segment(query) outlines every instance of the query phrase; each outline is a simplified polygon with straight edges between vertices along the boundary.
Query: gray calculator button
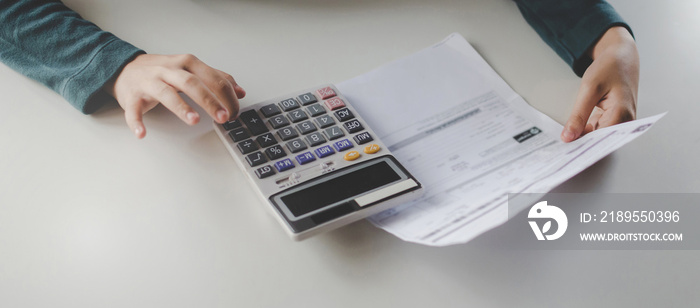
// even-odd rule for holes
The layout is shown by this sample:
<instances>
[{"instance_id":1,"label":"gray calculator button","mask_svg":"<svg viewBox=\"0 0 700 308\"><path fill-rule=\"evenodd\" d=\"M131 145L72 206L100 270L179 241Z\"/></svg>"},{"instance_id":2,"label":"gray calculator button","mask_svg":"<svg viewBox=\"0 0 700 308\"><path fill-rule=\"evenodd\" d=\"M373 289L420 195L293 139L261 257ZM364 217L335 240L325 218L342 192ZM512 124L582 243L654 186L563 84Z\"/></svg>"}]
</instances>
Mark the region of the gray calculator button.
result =
<instances>
[{"instance_id":1,"label":"gray calculator button","mask_svg":"<svg viewBox=\"0 0 700 308\"><path fill-rule=\"evenodd\" d=\"M236 128L229 132L229 133L230 138L235 142L239 142L251 136L250 135L243 127L238 127L240 128Z\"/></svg>"},{"instance_id":2,"label":"gray calculator button","mask_svg":"<svg viewBox=\"0 0 700 308\"><path fill-rule=\"evenodd\" d=\"M367 132L363 132L355 136L354 137L355 142L359 145L369 142L373 140L372 136Z\"/></svg>"},{"instance_id":3,"label":"gray calculator button","mask_svg":"<svg viewBox=\"0 0 700 308\"><path fill-rule=\"evenodd\" d=\"M270 119L269 122L272 127L276 129L286 126L290 124L286 117L283 115L279 115Z\"/></svg>"},{"instance_id":4,"label":"gray calculator button","mask_svg":"<svg viewBox=\"0 0 700 308\"><path fill-rule=\"evenodd\" d=\"M290 152L295 153L299 152L306 149L307 147L305 143L300 139L296 139L287 143L286 145Z\"/></svg>"},{"instance_id":5,"label":"gray calculator button","mask_svg":"<svg viewBox=\"0 0 700 308\"><path fill-rule=\"evenodd\" d=\"M236 128L242 127L242 124L237 120L232 120L234 121L229 121L222 124L225 130L229 131Z\"/></svg>"},{"instance_id":6,"label":"gray calculator button","mask_svg":"<svg viewBox=\"0 0 700 308\"><path fill-rule=\"evenodd\" d=\"M259 165L263 163L267 162L267 158L260 152L259 151L253 153L246 156L246 160L252 168L253 167Z\"/></svg>"},{"instance_id":7,"label":"gray calculator button","mask_svg":"<svg viewBox=\"0 0 700 308\"><path fill-rule=\"evenodd\" d=\"M269 157L270 160L274 160L278 159L287 155L283 148L279 145L275 145L265 150L265 154Z\"/></svg>"},{"instance_id":8,"label":"gray calculator button","mask_svg":"<svg viewBox=\"0 0 700 308\"><path fill-rule=\"evenodd\" d=\"M332 126L334 127L327 128L325 131L325 133L329 140L333 140L341 137L345 135L344 134L341 129L337 126Z\"/></svg>"},{"instance_id":9,"label":"gray calculator button","mask_svg":"<svg viewBox=\"0 0 700 308\"><path fill-rule=\"evenodd\" d=\"M319 104L314 104L310 106L306 108L306 109L311 116L311 117L315 117L320 115L326 113L326 110Z\"/></svg>"},{"instance_id":10,"label":"gray calculator button","mask_svg":"<svg viewBox=\"0 0 700 308\"><path fill-rule=\"evenodd\" d=\"M328 115L324 115L315 119L316 122L320 128L325 128L331 126L335 124L335 120L330 116Z\"/></svg>"},{"instance_id":11,"label":"gray calculator button","mask_svg":"<svg viewBox=\"0 0 700 308\"><path fill-rule=\"evenodd\" d=\"M279 114L281 113L281 110L274 104L268 104L270 105L263 106L260 110L260 111L264 116L268 118Z\"/></svg>"},{"instance_id":12,"label":"gray calculator button","mask_svg":"<svg viewBox=\"0 0 700 308\"><path fill-rule=\"evenodd\" d=\"M299 109L300 110L295 110L290 112L287 114L290 120L294 123L295 123L308 119L308 117L306 113L303 110Z\"/></svg>"},{"instance_id":13,"label":"gray calculator button","mask_svg":"<svg viewBox=\"0 0 700 308\"><path fill-rule=\"evenodd\" d=\"M317 128L316 127L311 121L306 121L301 123L296 126L299 131L302 135L305 135L312 132L316 131Z\"/></svg>"},{"instance_id":14,"label":"gray calculator button","mask_svg":"<svg viewBox=\"0 0 700 308\"><path fill-rule=\"evenodd\" d=\"M269 165L265 165L267 166L264 166L255 170L255 173L259 179L262 179L275 174L275 172L273 168Z\"/></svg>"},{"instance_id":15,"label":"gray calculator button","mask_svg":"<svg viewBox=\"0 0 700 308\"><path fill-rule=\"evenodd\" d=\"M334 113L337 119L342 122L350 119L354 118L354 116L351 111L347 108L346 108L339 110Z\"/></svg>"},{"instance_id":16,"label":"gray calculator button","mask_svg":"<svg viewBox=\"0 0 700 308\"><path fill-rule=\"evenodd\" d=\"M303 95L298 96L299 100L300 101L302 105L306 105L317 102L317 99L314 94L310 93L301 94Z\"/></svg>"},{"instance_id":17,"label":"gray calculator button","mask_svg":"<svg viewBox=\"0 0 700 308\"><path fill-rule=\"evenodd\" d=\"M268 132L269 130L263 121L254 109L253 109L240 113L239 119L248 129L253 135L259 135Z\"/></svg>"},{"instance_id":18,"label":"gray calculator button","mask_svg":"<svg viewBox=\"0 0 700 308\"><path fill-rule=\"evenodd\" d=\"M312 148L313 147L322 144L326 142L325 138L321 132L316 132L306 136L306 140Z\"/></svg>"},{"instance_id":19,"label":"gray calculator button","mask_svg":"<svg viewBox=\"0 0 700 308\"><path fill-rule=\"evenodd\" d=\"M247 154L254 151L258 149L258 145L250 139L247 139L237 144L238 149L240 150L242 154Z\"/></svg>"},{"instance_id":20,"label":"gray calculator button","mask_svg":"<svg viewBox=\"0 0 700 308\"><path fill-rule=\"evenodd\" d=\"M292 127L287 127L277 131L278 136L284 141L285 141L298 137L298 134L296 130Z\"/></svg>"},{"instance_id":21,"label":"gray calculator button","mask_svg":"<svg viewBox=\"0 0 700 308\"><path fill-rule=\"evenodd\" d=\"M280 102L279 104L285 112L288 111L298 108L299 106L298 102L294 98L290 98Z\"/></svg>"},{"instance_id":22,"label":"gray calculator button","mask_svg":"<svg viewBox=\"0 0 700 308\"><path fill-rule=\"evenodd\" d=\"M361 123L356 119L343 123L343 125L347 132L351 134L354 133L361 131L364 129Z\"/></svg>"},{"instance_id":23,"label":"gray calculator button","mask_svg":"<svg viewBox=\"0 0 700 308\"><path fill-rule=\"evenodd\" d=\"M266 133L256 138L256 142L262 147L265 148L278 143L276 139L272 134L273 133Z\"/></svg>"}]
</instances>

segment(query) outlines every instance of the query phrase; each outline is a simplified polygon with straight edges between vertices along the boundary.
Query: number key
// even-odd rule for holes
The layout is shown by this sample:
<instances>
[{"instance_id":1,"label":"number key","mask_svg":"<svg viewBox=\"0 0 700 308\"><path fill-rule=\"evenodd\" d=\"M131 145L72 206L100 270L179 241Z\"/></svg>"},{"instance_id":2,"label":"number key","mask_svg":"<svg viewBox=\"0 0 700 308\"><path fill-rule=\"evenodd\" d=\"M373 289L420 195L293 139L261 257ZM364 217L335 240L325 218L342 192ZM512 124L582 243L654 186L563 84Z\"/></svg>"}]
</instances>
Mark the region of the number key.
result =
<instances>
[{"instance_id":1,"label":"number key","mask_svg":"<svg viewBox=\"0 0 700 308\"><path fill-rule=\"evenodd\" d=\"M302 105L306 105L317 102L315 95L309 92L301 95L298 97L301 102Z\"/></svg>"},{"instance_id":2,"label":"number key","mask_svg":"<svg viewBox=\"0 0 700 308\"><path fill-rule=\"evenodd\" d=\"M290 152L295 153L299 152L306 149L307 147L305 143L300 139L296 139L287 143L286 145Z\"/></svg>"},{"instance_id":3,"label":"number key","mask_svg":"<svg viewBox=\"0 0 700 308\"><path fill-rule=\"evenodd\" d=\"M279 103L282 108L285 112L288 111L298 108L299 106L298 102L294 98L291 98L284 100Z\"/></svg>"}]
</instances>

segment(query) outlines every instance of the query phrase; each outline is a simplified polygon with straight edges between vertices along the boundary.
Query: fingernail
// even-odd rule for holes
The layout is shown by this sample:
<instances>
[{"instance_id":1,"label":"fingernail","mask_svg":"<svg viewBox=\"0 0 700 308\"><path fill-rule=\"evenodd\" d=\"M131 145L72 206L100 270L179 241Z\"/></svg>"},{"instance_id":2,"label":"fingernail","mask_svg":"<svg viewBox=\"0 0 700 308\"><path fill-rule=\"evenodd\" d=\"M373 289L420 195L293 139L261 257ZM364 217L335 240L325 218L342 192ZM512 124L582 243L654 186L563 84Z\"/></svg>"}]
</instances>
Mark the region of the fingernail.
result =
<instances>
[{"instance_id":1,"label":"fingernail","mask_svg":"<svg viewBox=\"0 0 700 308\"><path fill-rule=\"evenodd\" d=\"M228 117L228 112L224 109L219 109L216 114L218 119L220 122L224 122L228 120L229 116Z\"/></svg>"},{"instance_id":2,"label":"fingernail","mask_svg":"<svg viewBox=\"0 0 700 308\"><path fill-rule=\"evenodd\" d=\"M187 118L189 122L193 124L199 119L199 115L195 112L188 112L186 115Z\"/></svg>"},{"instance_id":3,"label":"fingernail","mask_svg":"<svg viewBox=\"0 0 700 308\"><path fill-rule=\"evenodd\" d=\"M575 135L569 128L565 129L562 135L563 136L565 141L571 141L575 139Z\"/></svg>"},{"instance_id":4,"label":"fingernail","mask_svg":"<svg viewBox=\"0 0 700 308\"><path fill-rule=\"evenodd\" d=\"M143 128L141 127L137 127L134 131L135 135L140 138L141 135L143 131Z\"/></svg>"}]
</instances>

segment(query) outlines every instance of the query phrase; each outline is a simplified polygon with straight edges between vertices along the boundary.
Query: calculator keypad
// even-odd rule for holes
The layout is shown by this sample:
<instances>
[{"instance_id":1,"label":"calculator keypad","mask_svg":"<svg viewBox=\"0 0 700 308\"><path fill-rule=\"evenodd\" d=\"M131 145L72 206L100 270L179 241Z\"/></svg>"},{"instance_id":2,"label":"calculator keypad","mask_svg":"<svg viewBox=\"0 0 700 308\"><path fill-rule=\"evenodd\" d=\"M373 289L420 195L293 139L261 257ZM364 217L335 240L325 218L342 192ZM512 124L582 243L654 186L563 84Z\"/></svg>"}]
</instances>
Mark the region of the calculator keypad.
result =
<instances>
[{"instance_id":1,"label":"calculator keypad","mask_svg":"<svg viewBox=\"0 0 700 308\"><path fill-rule=\"evenodd\" d=\"M361 121L352 112L343 98L337 94L333 87L323 87L314 91L300 94L242 112L237 120L227 122L222 125L248 164L252 167L257 178L261 179L291 170L298 166L304 165L340 152L340 159L348 162L355 161L363 155L376 153L380 148L375 144L364 146L374 140ZM364 147L352 149L360 145Z\"/></svg>"}]
</instances>

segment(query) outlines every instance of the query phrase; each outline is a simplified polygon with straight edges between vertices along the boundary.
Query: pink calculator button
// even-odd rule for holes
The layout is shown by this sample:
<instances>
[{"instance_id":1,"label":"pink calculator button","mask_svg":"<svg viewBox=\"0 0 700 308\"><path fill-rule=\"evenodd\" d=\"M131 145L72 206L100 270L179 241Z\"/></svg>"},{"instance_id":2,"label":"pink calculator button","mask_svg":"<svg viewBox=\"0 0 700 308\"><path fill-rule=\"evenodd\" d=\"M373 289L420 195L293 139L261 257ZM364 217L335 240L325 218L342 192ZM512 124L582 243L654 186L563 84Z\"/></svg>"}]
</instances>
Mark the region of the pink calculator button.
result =
<instances>
[{"instance_id":1,"label":"pink calculator button","mask_svg":"<svg viewBox=\"0 0 700 308\"><path fill-rule=\"evenodd\" d=\"M328 100L324 101L325 105L331 110L335 110L346 106L345 105L344 101L340 98L336 97Z\"/></svg>"},{"instance_id":2,"label":"pink calculator button","mask_svg":"<svg viewBox=\"0 0 700 308\"><path fill-rule=\"evenodd\" d=\"M336 94L334 90L330 87L327 87L317 90L317 92L321 97L322 99L326 99L331 97L336 96Z\"/></svg>"}]
</instances>

